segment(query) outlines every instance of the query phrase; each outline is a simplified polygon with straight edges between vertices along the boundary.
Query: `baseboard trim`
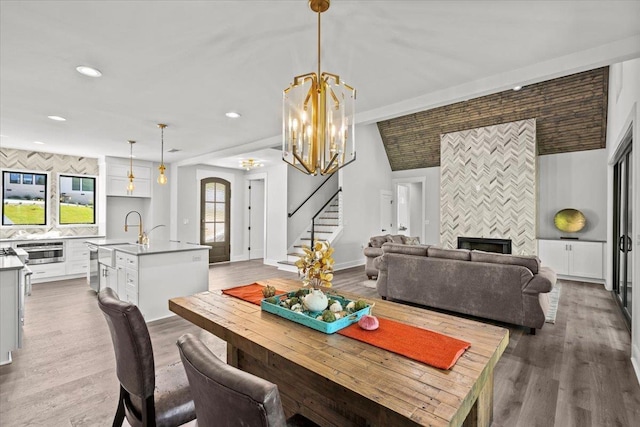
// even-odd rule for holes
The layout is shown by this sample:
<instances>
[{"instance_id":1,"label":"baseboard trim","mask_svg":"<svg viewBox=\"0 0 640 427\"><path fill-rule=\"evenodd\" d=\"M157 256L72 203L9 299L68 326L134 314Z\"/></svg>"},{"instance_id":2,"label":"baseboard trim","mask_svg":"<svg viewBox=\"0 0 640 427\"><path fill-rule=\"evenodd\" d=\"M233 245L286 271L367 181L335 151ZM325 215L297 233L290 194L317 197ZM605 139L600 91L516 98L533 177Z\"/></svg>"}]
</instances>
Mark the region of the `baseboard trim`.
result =
<instances>
[{"instance_id":1,"label":"baseboard trim","mask_svg":"<svg viewBox=\"0 0 640 427\"><path fill-rule=\"evenodd\" d=\"M269 259L265 258L263 261L264 264L267 265L271 266L278 267L279 265L277 260Z\"/></svg>"},{"instance_id":2,"label":"baseboard trim","mask_svg":"<svg viewBox=\"0 0 640 427\"><path fill-rule=\"evenodd\" d=\"M233 256L230 258L230 262L234 262L250 260L249 259L247 254L244 254L240 255Z\"/></svg>"},{"instance_id":3,"label":"baseboard trim","mask_svg":"<svg viewBox=\"0 0 640 427\"><path fill-rule=\"evenodd\" d=\"M364 266L366 261L362 260L353 260L355 261L350 261L334 265L334 271L337 271L346 269L359 266Z\"/></svg>"},{"instance_id":4,"label":"baseboard trim","mask_svg":"<svg viewBox=\"0 0 640 427\"><path fill-rule=\"evenodd\" d=\"M631 362L634 369L636 375L636 379L640 385L640 348L638 345L633 345L632 348L632 353Z\"/></svg>"},{"instance_id":5,"label":"baseboard trim","mask_svg":"<svg viewBox=\"0 0 640 427\"><path fill-rule=\"evenodd\" d=\"M599 284L602 284L606 289L606 284L604 279L588 278L576 276L572 276L562 275L558 274L557 277L559 279L572 281L583 282Z\"/></svg>"}]
</instances>

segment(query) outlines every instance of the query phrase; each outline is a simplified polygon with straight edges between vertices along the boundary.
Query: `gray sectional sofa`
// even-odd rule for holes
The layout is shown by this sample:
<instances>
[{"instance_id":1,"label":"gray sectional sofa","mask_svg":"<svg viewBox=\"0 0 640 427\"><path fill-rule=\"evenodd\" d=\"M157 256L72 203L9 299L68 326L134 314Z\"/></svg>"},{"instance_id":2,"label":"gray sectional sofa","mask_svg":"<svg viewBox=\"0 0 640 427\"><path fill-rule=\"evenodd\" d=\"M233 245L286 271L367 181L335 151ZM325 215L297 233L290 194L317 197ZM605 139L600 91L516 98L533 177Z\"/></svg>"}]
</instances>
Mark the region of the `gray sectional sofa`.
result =
<instances>
[{"instance_id":1,"label":"gray sectional sofa","mask_svg":"<svg viewBox=\"0 0 640 427\"><path fill-rule=\"evenodd\" d=\"M534 256L517 256L459 249L443 249L433 246L384 243L382 247L383 255L375 259L374 265L379 272L377 282L377 291L385 299L398 300L523 326L531 328L531 334L544 325L549 303L548 294L556 283L556 275L551 269L540 266L540 260Z\"/></svg>"}]
</instances>

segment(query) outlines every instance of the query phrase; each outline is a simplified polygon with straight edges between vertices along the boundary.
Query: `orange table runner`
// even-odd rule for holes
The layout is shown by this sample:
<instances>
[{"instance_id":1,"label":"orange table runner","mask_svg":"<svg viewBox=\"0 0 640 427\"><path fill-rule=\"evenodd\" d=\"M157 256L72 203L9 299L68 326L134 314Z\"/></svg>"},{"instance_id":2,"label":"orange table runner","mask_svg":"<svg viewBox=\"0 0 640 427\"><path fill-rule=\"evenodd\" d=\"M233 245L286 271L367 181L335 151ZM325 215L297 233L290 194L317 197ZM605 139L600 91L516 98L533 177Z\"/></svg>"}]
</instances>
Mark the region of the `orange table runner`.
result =
<instances>
[{"instance_id":1,"label":"orange table runner","mask_svg":"<svg viewBox=\"0 0 640 427\"><path fill-rule=\"evenodd\" d=\"M464 352L470 347L470 343L435 332L389 319L378 317L379 325L378 329L371 331L363 330L357 323L349 326L337 332L337 333L404 356L440 369L450 369Z\"/></svg>"},{"instance_id":2,"label":"orange table runner","mask_svg":"<svg viewBox=\"0 0 640 427\"><path fill-rule=\"evenodd\" d=\"M222 290L223 293L246 301L257 305L261 305L261 300L265 298L262 293L263 286L254 282L253 284L245 285L227 289ZM282 294L286 291L276 290L276 294Z\"/></svg>"},{"instance_id":3,"label":"orange table runner","mask_svg":"<svg viewBox=\"0 0 640 427\"><path fill-rule=\"evenodd\" d=\"M464 352L470 347L470 343L435 332L389 319L378 317L379 328L373 331L364 330L356 323L341 330L337 333L404 356L440 369L450 369ZM225 294L259 305L263 297L262 292L263 286L255 283L228 289L221 291ZM275 294L281 294L286 292L277 290Z\"/></svg>"}]
</instances>

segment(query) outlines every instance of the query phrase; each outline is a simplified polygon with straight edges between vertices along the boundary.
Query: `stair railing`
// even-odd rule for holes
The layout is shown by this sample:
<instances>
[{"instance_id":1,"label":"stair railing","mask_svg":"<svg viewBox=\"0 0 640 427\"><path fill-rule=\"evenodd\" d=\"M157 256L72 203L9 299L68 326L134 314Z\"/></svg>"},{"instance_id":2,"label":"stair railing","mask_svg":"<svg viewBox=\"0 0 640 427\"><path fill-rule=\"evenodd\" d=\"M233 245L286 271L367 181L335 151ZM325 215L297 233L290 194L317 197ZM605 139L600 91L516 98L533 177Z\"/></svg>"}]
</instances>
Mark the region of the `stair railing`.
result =
<instances>
[{"instance_id":1,"label":"stair railing","mask_svg":"<svg viewBox=\"0 0 640 427\"><path fill-rule=\"evenodd\" d=\"M342 190L341 186L338 189L320 209L312 218L311 227L311 234L310 247L313 248L315 241L315 221L316 219L324 210L336 197Z\"/></svg>"},{"instance_id":2,"label":"stair railing","mask_svg":"<svg viewBox=\"0 0 640 427\"><path fill-rule=\"evenodd\" d=\"M336 175L338 174L333 174L328 177L310 194L293 212L287 214L289 218L293 216L301 207L309 201L332 176Z\"/></svg>"}]
</instances>

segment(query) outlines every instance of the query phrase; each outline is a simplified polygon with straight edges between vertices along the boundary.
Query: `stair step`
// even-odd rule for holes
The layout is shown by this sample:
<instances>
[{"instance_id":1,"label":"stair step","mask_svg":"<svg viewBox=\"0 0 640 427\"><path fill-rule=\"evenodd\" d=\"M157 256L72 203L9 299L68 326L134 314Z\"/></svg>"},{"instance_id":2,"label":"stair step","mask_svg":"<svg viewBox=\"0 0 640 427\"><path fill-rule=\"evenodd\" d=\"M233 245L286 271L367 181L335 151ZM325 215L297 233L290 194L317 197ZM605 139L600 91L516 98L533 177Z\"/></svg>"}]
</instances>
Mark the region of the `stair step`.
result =
<instances>
[{"instance_id":1,"label":"stair step","mask_svg":"<svg viewBox=\"0 0 640 427\"><path fill-rule=\"evenodd\" d=\"M315 230L314 233L317 234L331 234L334 232L332 231L327 231ZM311 233L311 230L307 230L308 233Z\"/></svg>"},{"instance_id":2,"label":"stair step","mask_svg":"<svg viewBox=\"0 0 640 427\"><path fill-rule=\"evenodd\" d=\"M304 237L299 240L309 241L312 239L309 237ZM322 239L315 239L316 241L321 242L326 242L326 240Z\"/></svg>"},{"instance_id":3,"label":"stair step","mask_svg":"<svg viewBox=\"0 0 640 427\"><path fill-rule=\"evenodd\" d=\"M284 261L279 261L276 263L286 265L295 266L295 262L290 261L286 260L282 260Z\"/></svg>"},{"instance_id":4,"label":"stair step","mask_svg":"<svg viewBox=\"0 0 640 427\"><path fill-rule=\"evenodd\" d=\"M303 253L305 252L295 252L291 253L287 253L288 256L294 256L298 257L306 254Z\"/></svg>"}]
</instances>

